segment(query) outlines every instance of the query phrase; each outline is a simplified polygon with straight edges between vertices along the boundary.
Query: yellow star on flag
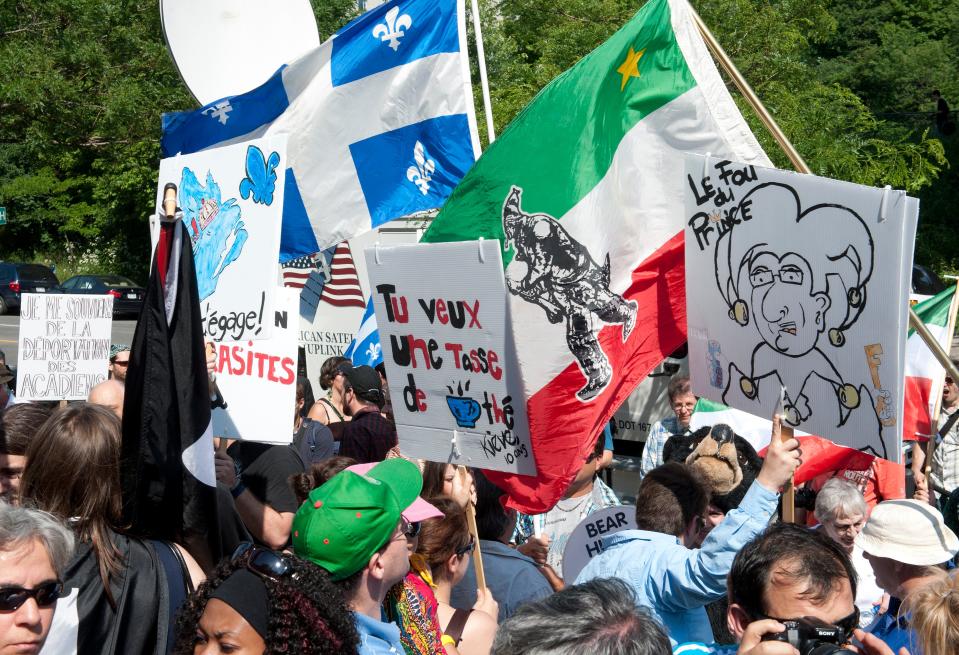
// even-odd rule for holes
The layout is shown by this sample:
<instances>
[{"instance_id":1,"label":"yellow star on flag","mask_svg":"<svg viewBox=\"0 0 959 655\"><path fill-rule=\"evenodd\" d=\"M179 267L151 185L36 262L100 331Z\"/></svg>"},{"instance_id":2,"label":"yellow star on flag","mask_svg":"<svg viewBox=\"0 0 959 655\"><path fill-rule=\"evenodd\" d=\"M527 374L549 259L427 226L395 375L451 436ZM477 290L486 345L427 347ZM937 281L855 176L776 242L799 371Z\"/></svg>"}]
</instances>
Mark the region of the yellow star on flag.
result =
<instances>
[{"instance_id":1,"label":"yellow star on flag","mask_svg":"<svg viewBox=\"0 0 959 655\"><path fill-rule=\"evenodd\" d=\"M640 77L638 66L639 61L645 52L645 48L637 52L631 47L630 47L626 58L617 70L618 73L622 75L621 87L621 91L624 90L627 83L630 77Z\"/></svg>"}]
</instances>

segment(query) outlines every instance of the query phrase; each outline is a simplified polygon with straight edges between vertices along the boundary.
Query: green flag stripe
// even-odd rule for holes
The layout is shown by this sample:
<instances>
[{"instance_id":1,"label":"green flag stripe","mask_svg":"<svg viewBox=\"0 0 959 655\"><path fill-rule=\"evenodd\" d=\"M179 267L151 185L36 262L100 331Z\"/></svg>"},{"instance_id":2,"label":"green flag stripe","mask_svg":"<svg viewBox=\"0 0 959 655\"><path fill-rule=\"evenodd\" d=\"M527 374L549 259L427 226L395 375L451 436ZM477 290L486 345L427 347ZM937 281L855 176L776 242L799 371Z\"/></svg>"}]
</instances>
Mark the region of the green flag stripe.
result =
<instances>
[{"instance_id":1,"label":"green flag stripe","mask_svg":"<svg viewBox=\"0 0 959 655\"><path fill-rule=\"evenodd\" d=\"M700 397L697 402L694 408L694 412L712 412L725 411L729 409L726 405L713 401L703 397Z\"/></svg>"},{"instance_id":2,"label":"green flag stripe","mask_svg":"<svg viewBox=\"0 0 959 655\"><path fill-rule=\"evenodd\" d=\"M920 303L916 304L913 308L918 317L924 324L929 325L945 326L948 324L949 312L953 295L956 291L956 285L948 288L936 295ZM909 337L913 334L914 330L909 330Z\"/></svg>"},{"instance_id":3,"label":"green flag stripe","mask_svg":"<svg viewBox=\"0 0 959 655\"><path fill-rule=\"evenodd\" d=\"M523 188L523 204L560 218L594 187L607 172L623 136L641 120L696 85L695 79L687 66L672 29L668 0L652 0L612 37L546 86L487 150L454 191L422 240L426 242L454 241L480 237L502 239L501 208L512 184ZM628 58L631 47L634 52L645 51L638 62L639 77L625 77L617 71ZM503 257L505 266L511 257Z\"/></svg>"}]
</instances>

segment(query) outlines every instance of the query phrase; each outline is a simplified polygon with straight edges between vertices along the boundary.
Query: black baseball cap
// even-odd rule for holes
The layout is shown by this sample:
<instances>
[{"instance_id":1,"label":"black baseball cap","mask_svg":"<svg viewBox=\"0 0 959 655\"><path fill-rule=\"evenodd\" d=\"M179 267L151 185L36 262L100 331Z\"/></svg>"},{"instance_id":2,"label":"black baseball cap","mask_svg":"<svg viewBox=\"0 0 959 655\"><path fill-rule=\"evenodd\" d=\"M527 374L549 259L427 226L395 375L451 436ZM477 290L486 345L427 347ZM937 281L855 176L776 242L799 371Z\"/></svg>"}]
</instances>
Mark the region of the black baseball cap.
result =
<instances>
[{"instance_id":1,"label":"black baseball cap","mask_svg":"<svg viewBox=\"0 0 959 655\"><path fill-rule=\"evenodd\" d=\"M377 403L382 396L382 387L379 375L372 367L365 365L355 367L346 363L342 363L339 367L349 382L357 396Z\"/></svg>"}]
</instances>

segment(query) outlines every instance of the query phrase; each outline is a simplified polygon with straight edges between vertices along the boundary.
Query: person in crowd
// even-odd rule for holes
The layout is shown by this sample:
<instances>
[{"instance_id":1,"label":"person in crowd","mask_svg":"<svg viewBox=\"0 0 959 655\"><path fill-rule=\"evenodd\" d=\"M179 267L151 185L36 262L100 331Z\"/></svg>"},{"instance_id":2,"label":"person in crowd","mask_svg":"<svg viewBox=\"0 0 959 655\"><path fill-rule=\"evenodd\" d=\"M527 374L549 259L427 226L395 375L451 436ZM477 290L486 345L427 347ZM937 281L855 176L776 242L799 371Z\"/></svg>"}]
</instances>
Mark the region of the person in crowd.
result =
<instances>
[{"instance_id":1,"label":"person in crowd","mask_svg":"<svg viewBox=\"0 0 959 655\"><path fill-rule=\"evenodd\" d=\"M692 393L688 376L676 376L671 379L667 388L667 394L674 416L655 422L651 428L644 447L640 467L640 478L644 477L648 472L664 463L663 456L663 449L667 440L673 435L686 435L691 434L689 427L690 421L697 399Z\"/></svg>"},{"instance_id":2,"label":"person in crowd","mask_svg":"<svg viewBox=\"0 0 959 655\"><path fill-rule=\"evenodd\" d=\"M47 647L57 654L165 653L172 638L172 622L175 611L204 575L192 557L181 546L159 541L143 541L124 534L121 521L120 421L112 412L99 406L82 403L59 409L45 422L30 444L20 490L21 502L50 513L70 525L79 543L62 579L69 598L62 601L48 638Z\"/></svg>"},{"instance_id":3,"label":"person in crowd","mask_svg":"<svg viewBox=\"0 0 959 655\"><path fill-rule=\"evenodd\" d=\"M384 402L381 411L389 420L393 421L394 415L389 386L386 374L385 365L382 361L374 367L380 378L384 398Z\"/></svg>"},{"instance_id":4,"label":"person in crowd","mask_svg":"<svg viewBox=\"0 0 959 655\"><path fill-rule=\"evenodd\" d=\"M842 635L834 643L836 648L850 642L854 634L863 642L863 652L869 655L891 655L880 641L858 630L858 611L854 602L857 590L856 572L846 550L824 532L789 523L774 523L737 552L729 573L727 621L736 641L734 645L682 643L672 651L677 655L790 655L799 652L787 643L763 640L786 630L784 622L808 617L842 629Z\"/></svg>"},{"instance_id":5,"label":"person in crowd","mask_svg":"<svg viewBox=\"0 0 959 655\"><path fill-rule=\"evenodd\" d=\"M444 643L449 642L463 655L486 655L489 651L496 632L498 611L497 604L488 588L481 591L471 609L453 607L451 603L451 589L461 581L470 565L470 560L475 544L469 530L464 509L453 499L443 496L431 500L445 517L424 521L421 526L417 551L425 560L435 584L435 593L439 606L439 621L444 637Z\"/></svg>"},{"instance_id":6,"label":"person in crowd","mask_svg":"<svg viewBox=\"0 0 959 655\"><path fill-rule=\"evenodd\" d=\"M876 615L885 612L889 598L877 584L873 571L862 550L854 542L865 524L868 510L865 500L857 487L849 481L839 478L832 478L825 484L816 497L815 516L825 534L844 549L854 565L858 579L857 593L855 601L860 614L860 627L867 627Z\"/></svg>"},{"instance_id":7,"label":"person in crowd","mask_svg":"<svg viewBox=\"0 0 959 655\"><path fill-rule=\"evenodd\" d=\"M598 477L597 468L604 449L605 437L601 432L594 444L594 448L562 497L553 508L543 514L535 515L518 514L513 540L520 552L531 558L541 566L544 574L556 590L561 589L564 583L562 577L562 556L569 536L579 523L589 515L602 509L621 504L614 491Z\"/></svg>"},{"instance_id":8,"label":"person in crowd","mask_svg":"<svg viewBox=\"0 0 959 655\"><path fill-rule=\"evenodd\" d=\"M602 539L603 552L593 558L579 574L577 583L603 577L620 577L632 587L640 605L646 606L666 628L672 642L697 641L708 643L714 640L704 605L720 598L726 591L726 578L736 553L764 529L777 510L779 491L800 464L799 443L795 438L782 442L779 436L780 417L773 420L773 433L762 468L737 508L729 512L720 524L711 531L699 549L690 549L702 527L710 493L697 475L684 465L672 462L652 470L640 483L636 503L637 530L624 531Z\"/></svg>"},{"instance_id":9,"label":"person in crowd","mask_svg":"<svg viewBox=\"0 0 959 655\"><path fill-rule=\"evenodd\" d=\"M481 471L476 471L475 478L477 500L476 507L476 521L482 560L487 584L498 605L498 622L502 623L526 603L542 599L554 592L534 561L509 545L515 526L517 514L515 510L507 510L500 501L504 493L486 478ZM450 604L455 607L472 607L476 600L476 580L473 567L468 567L462 580L454 586L450 598Z\"/></svg>"},{"instance_id":10,"label":"person in crowd","mask_svg":"<svg viewBox=\"0 0 959 655\"><path fill-rule=\"evenodd\" d=\"M632 589L623 582L614 578L594 580L570 586L552 596L525 605L500 626L491 651L493 655L574 655L582 653L593 655L670 655L670 642L662 628L648 612L638 606Z\"/></svg>"},{"instance_id":11,"label":"person in crowd","mask_svg":"<svg viewBox=\"0 0 959 655\"><path fill-rule=\"evenodd\" d=\"M346 411L346 404L343 383L345 379L343 365L351 365L350 359L339 356L333 356L322 362L319 383L322 390L326 391L326 395L315 402L308 413L308 417L328 426L333 434L335 440L339 442L346 424L350 419Z\"/></svg>"},{"instance_id":12,"label":"person in crowd","mask_svg":"<svg viewBox=\"0 0 959 655\"><path fill-rule=\"evenodd\" d=\"M0 415L0 485L0 500L17 505L20 482L26 463L26 453L31 442L42 426L50 418L51 412L50 407L37 403L21 403L2 411Z\"/></svg>"},{"instance_id":13,"label":"person in crowd","mask_svg":"<svg viewBox=\"0 0 959 655\"><path fill-rule=\"evenodd\" d=\"M423 468L423 489L422 496L427 499L443 496L452 498L465 509L468 503L476 501L476 489L472 471L467 467L457 467L456 465L438 462L425 461Z\"/></svg>"},{"instance_id":14,"label":"person in crowd","mask_svg":"<svg viewBox=\"0 0 959 655\"><path fill-rule=\"evenodd\" d=\"M333 456L322 461L312 464L307 471L290 476L289 483L295 494L298 508L306 500L312 490L322 485L335 475L358 463L351 458L340 456Z\"/></svg>"},{"instance_id":15,"label":"person in crowd","mask_svg":"<svg viewBox=\"0 0 959 655\"><path fill-rule=\"evenodd\" d=\"M114 413L122 420L125 385L116 379L108 379L92 387L88 397L87 402L105 407Z\"/></svg>"},{"instance_id":16,"label":"person in crowd","mask_svg":"<svg viewBox=\"0 0 959 655\"><path fill-rule=\"evenodd\" d=\"M318 421L303 415L307 380L303 379L297 382L295 394L296 400L293 431L293 445L306 467L334 456L338 446L329 427Z\"/></svg>"},{"instance_id":17,"label":"person in crowd","mask_svg":"<svg viewBox=\"0 0 959 655\"><path fill-rule=\"evenodd\" d=\"M381 407L384 400L379 376L373 368L364 365L356 367L340 365L345 378L342 383L344 391L345 412L351 419L343 431L339 454L353 458L362 463L376 462L384 460L389 452L397 446L398 442L395 426L381 414Z\"/></svg>"},{"instance_id":18,"label":"person in crowd","mask_svg":"<svg viewBox=\"0 0 959 655\"><path fill-rule=\"evenodd\" d=\"M0 502L0 653L39 653L50 630L62 588L66 567L73 554L75 540L68 528L50 514L37 510L13 506Z\"/></svg>"},{"instance_id":19,"label":"person in crowd","mask_svg":"<svg viewBox=\"0 0 959 655\"><path fill-rule=\"evenodd\" d=\"M614 443L612 427L612 420L604 424L603 433L604 442L602 455L597 464L597 471L602 471L607 469L612 465L614 454Z\"/></svg>"},{"instance_id":20,"label":"person in crowd","mask_svg":"<svg viewBox=\"0 0 959 655\"><path fill-rule=\"evenodd\" d=\"M304 462L291 445L273 445L249 441L237 441L223 449L223 440L215 455L216 480L230 491L236 512L248 532L256 543L278 550L286 547L289 541L292 521L299 504L289 482L290 477L305 470Z\"/></svg>"},{"instance_id":21,"label":"person in crowd","mask_svg":"<svg viewBox=\"0 0 959 655\"><path fill-rule=\"evenodd\" d=\"M864 527L854 541L862 549L874 572L876 583L891 596L887 613L877 616L866 631L879 638L895 651L903 646L909 648L917 642L908 613L900 610L905 602L907 607L911 596L928 585L944 578L946 574L942 566L959 552L959 538L944 524L941 514L928 504L913 499L885 501L874 508Z\"/></svg>"},{"instance_id":22,"label":"person in crowd","mask_svg":"<svg viewBox=\"0 0 959 655\"><path fill-rule=\"evenodd\" d=\"M125 381L130 360L131 353L129 345L124 344L112 344L110 349L108 369L108 379L116 380L121 383Z\"/></svg>"},{"instance_id":23,"label":"person in crowd","mask_svg":"<svg viewBox=\"0 0 959 655\"><path fill-rule=\"evenodd\" d=\"M918 590L909 597L907 608L911 615L911 625L915 634L918 653L929 655L954 652L959 646L959 577L954 569L947 577L939 579Z\"/></svg>"},{"instance_id":24,"label":"person in crowd","mask_svg":"<svg viewBox=\"0 0 959 655\"><path fill-rule=\"evenodd\" d=\"M381 462L362 475L351 471L342 471L311 492L297 512L292 525L292 542L294 554L324 568L342 591L355 620L360 637L359 654L370 655L404 652L397 624L382 621L382 606L390 589L403 580L410 568L407 543L414 527L402 518L402 513L416 501L422 488L422 477L416 465L400 457Z\"/></svg>"},{"instance_id":25,"label":"person in crowd","mask_svg":"<svg viewBox=\"0 0 959 655\"><path fill-rule=\"evenodd\" d=\"M11 407L17 403L14 395L9 386L15 379L13 371L4 364L0 366L0 410Z\"/></svg>"},{"instance_id":26,"label":"person in crowd","mask_svg":"<svg viewBox=\"0 0 959 655\"><path fill-rule=\"evenodd\" d=\"M928 495L929 487L945 500L954 490L959 489L959 387L956 380L947 374L944 382L940 412L937 425L938 439L931 462L931 470L928 481L922 474L915 477L917 489L924 489ZM920 446L920 468L924 460L924 444ZM914 475L916 466L916 459L914 450ZM959 360L953 360L954 365L959 366Z\"/></svg>"},{"instance_id":27,"label":"person in crowd","mask_svg":"<svg viewBox=\"0 0 959 655\"><path fill-rule=\"evenodd\" d=\"M230 559L222 562L213 573L186 602L177 619L175 655L212 655L222 653L288 653L292 655L333 655L357 653L359 638L350 612L340 591L320 567L291 556L287 556L247 543L241 545Z\"/></svg>"},{"instance_id":28,"label":"person in crowd","mask_svg":"<svg viewBox=\"0 0 959 655\"><path fill-rule=\"evenodd\" d=\"M931 92L932 101L936 103L935 122L940 133L947 135L951 134L954 127L950 131L947 126L950 122L950 109L947 102L942 96L941 92L937 88Z\"/></svg>"}]
</instances>

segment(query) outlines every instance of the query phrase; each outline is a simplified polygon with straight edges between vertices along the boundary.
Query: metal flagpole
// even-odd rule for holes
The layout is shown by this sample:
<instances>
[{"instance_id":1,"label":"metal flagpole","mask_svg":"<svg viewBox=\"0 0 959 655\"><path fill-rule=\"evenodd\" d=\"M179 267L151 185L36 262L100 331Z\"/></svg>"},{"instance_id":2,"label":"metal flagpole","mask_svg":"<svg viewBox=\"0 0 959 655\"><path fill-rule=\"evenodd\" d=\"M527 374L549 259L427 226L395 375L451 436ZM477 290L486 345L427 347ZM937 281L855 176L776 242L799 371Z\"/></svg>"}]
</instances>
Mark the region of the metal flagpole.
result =
<instances>
[{"instance_id":1,"label":"metal flagpole","mask_svg":"<svg viewBox=\"0 0 959 655\"><path fill-rule=\"evenodd\" d=\"M481 28L478 0L471 0L471 11L475 37L478 62L486 123L489 144L493 143L495 139L495 135L486 66L484 45Z\"/></svg>"}]
</instances>

